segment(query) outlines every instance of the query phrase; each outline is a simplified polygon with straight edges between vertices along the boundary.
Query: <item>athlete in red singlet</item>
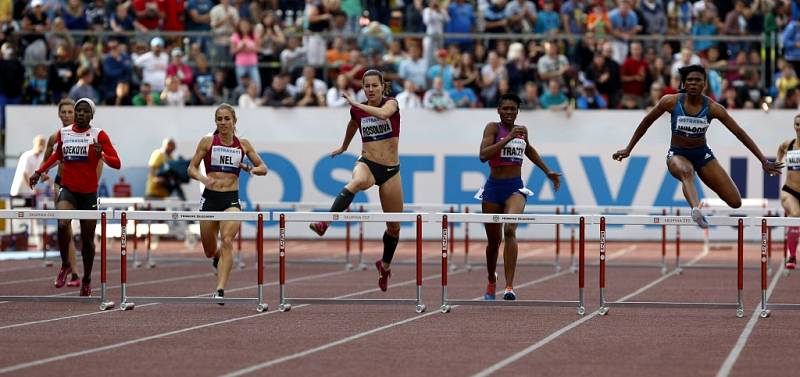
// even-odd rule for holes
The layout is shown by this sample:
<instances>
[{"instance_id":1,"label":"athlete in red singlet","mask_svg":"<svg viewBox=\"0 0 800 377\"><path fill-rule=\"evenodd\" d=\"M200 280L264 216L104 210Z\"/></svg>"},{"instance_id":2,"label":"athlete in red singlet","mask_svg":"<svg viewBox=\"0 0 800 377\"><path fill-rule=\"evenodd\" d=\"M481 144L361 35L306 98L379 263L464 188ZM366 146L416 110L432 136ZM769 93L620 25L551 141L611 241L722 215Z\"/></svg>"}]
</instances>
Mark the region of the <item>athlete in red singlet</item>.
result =
<instances>
[{"instance_id":1,"label":"athlete in red singlet","mask_svg":"<svg viewBox=\"0 0 800 377\"><path fill-rule=\"evenodd\" d=\"M39 180L42 173L58 162L62 162L62 178L56 208L62 210L97 210L98 171L97 166L100 161L115 169L121 168L121 162L106 132L90 125L95 111L95 105L91 99L81 98L75 103L75 123L60 130L56 138L56 146L55 151L30 178L30 183L33 187ZM94 237L97 220L80 220L82 245L81 250L84 267L84 275L81 283L80 296L91 296L91 275L95 252ZM58 231L59 245L62 261L61 273L65 276L71 271L68 255L70 239L68 231L69 221L59 222Z\"/></svg>"}]
</instances>

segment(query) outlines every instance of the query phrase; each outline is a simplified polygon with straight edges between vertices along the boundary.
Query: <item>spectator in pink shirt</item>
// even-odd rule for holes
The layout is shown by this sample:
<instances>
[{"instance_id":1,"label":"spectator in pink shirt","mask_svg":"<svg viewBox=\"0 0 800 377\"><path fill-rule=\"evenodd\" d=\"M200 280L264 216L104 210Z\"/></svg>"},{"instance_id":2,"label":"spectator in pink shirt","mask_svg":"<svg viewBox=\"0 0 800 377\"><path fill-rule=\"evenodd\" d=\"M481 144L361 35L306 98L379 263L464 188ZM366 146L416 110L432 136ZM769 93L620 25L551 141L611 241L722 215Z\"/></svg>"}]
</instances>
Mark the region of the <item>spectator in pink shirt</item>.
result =
<instances>
[{"instance_id":1,"label":"spectator in pink shirt","mask_svg":"<svg viewBox=\"0 0 800 377\"><path fill-rule=\"evenodd\" d=\"M258 49L260 45L259 37L254 32L252 25L248 19L240 19L235 30L230 39L231 53L234 56L235 70L238 83L242 75L246 72L259 89L260 93L261 85L260 74L258 68Z\"/></svg>"},{"instance_id":2,"label":"spectator in pink shirt","mask_svg":"<svg viewBox=\"0 0 800 377\"><path fill-rule=\"evenodd\" d=\"M184 56L183 51L179 48L174 48L171 52L171 61L166 70L167 77L174 76L178 78L183 86L191 86L193 79L193 73L190 67L184 63Z\"/></svg>"}]
</instances>

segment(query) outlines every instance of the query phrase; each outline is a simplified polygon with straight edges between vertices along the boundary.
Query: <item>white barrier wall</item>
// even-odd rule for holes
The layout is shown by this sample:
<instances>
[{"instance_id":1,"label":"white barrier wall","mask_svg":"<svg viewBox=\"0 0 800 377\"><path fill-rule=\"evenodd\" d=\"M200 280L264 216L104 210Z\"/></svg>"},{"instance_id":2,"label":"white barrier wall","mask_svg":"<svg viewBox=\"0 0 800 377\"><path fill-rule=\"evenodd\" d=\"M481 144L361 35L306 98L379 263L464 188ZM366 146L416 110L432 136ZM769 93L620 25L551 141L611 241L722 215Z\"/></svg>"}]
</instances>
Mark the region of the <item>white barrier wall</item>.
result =
<instances>
[{"instance_id":1,"label":"white barrier wall","mask_svg":"<svg viewBox=\"0 0 800 377\"><path fill-rule=\"evenodd\" d=\"M626 144L645 111L583 111L566 118L565 113L545 111L522 111L517 122L529 127L531 141L552 169L563 173L561 190L555 194L542 173L529 162L523 166L523 179L535 195L529 199L528 204L676 206L685 206L678 183L667 172L664 161L670 138L668 115L663 116L640 142L629 159L621 163L611 160L611 154ZM238 133L252 142L271 169L267 177L242 176L241 198L244 202L277 201L329 202L349 178L352 166L360 151L360 141L357 135L345 155L332 159L327 154L340 145L349 116L348 110L323 108L287 109L260 108L238 111ZM439 113L424 110L402 111L400 152L404 194L406 202L479 204L472 196L482 185L490 169L477 158L483 127L499 117L491 108ZM164 137L174 137L177 143L177 153L189 159L201 137L214 129L213 107L166 108L99 107L92 125L106 129L120 153L125 176L133 186L134 195L143 195L147 159ZM759 161L716 120L709 131L708 140L721 164L729 171L748 197L771 196L780 182L763 177ZM8 106L6 153L12 157L29 148L34 135L52 133L60 124L54 107ZM793 111L735 111L731 113L768 156L775 156L779 142L793 137ZM357 202L378 202L377 189L356 197ZM103 178L108 188L116 181L119 173L107 168ZM188 199L198 199L199 187L186 187ZM7 161L7 166L13 167L16 161Z\"/></svg>"}]
</instances>

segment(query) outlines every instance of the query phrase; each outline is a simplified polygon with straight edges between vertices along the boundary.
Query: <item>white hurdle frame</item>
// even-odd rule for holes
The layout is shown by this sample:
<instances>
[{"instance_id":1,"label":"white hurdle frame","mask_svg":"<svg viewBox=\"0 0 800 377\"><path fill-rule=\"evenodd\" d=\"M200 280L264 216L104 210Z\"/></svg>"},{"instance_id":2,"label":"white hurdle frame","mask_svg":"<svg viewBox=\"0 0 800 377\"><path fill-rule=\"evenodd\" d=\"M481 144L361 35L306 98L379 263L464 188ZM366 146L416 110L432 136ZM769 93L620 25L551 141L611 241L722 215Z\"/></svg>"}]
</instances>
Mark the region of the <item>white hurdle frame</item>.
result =
<instances>
[{"instance_id":1,"label":"white hurdle frame","mask_svg":"<svg viewBox=\"0 0 800 377\"><path fill-rule=\"evenodd\" d=\"M560 226L565 224L558 223L554 223L555 229L554 244L555 246L553 262L520 262L516 266L522 266L553 267L557 273L561 270L560 259ZM561 213L564 206L560 205L526 205L522 214L530 215L543 213L550 216L562 214ZM467 271L471 271L474 266L486 266L485 262L470 263L469 259L469 248L470 244L469 233L469 222L464 222L464 266ZM481 204L475 205L462 205L462 213L482 214L481 209ZM451 244L451 258L453 253L452 251L454 240L452 222L451 220L450 238ZM499 261L498 266L503 265ZM572 253L574 256L574 248Z\"/></svg>"},{"instance_id":2,"label":"white hurdle frame","mask_svg":"<svg viewBox=\"0 0 800 377\"><path fill-rule=\"evenodd\" d=\"M414 304L416 313L423 313L427 309L422 300L422 231L423 213L384 213L362 212L355 213L345 212L340 213L324 212L272 212L272 220L279 219L279 311L284 312L290 311L293 304ZM288 297L286 293L286 221L293 222L337 221L364 222L416 222L416 282L417 286L415 299L360 299L293 297Z\"/></svg>"},{"instance_id":3,"label":"white hurdle frame","mask_svg":"<svg viewBox=\"0 0 800 377\"><path fill-rule=\"evenodd\" d=\"M748 218L723 217L707 217L710 225L734 226L738 227L737 290L737 303L675 302L635 302L607 301L605 293L606 257L606 224L621 225L656 225L663 224L683 226L697 226L690 216L643 216L635 215L619 216L611 215L599 217L600 239L600 254L599 259L600 267L599 278L600 306L597 312L601 315L607 315L611 306L620 307L679 308L736 309L736 315L740 318L744 316L744 312L742 296L743 284L743 271L744 227L750 225Z\"/></svg>"},{"instance_id":4,"label":"white hurdle frame","mask_svg":"<svg viewBox=\"0 0 800 377\"><path fill-rule=\"evenodd\" d=\"M567 206L567 210L574 214L579 214L601 216L618 215L622 214L627 215L666 216L671 213L671 207L647 206L601 206L579 205ZM607 266L626 268L656 268L660 269L661 275L666 274L668 270L666 258L667 240L667 233L666 224L661 224L661 263L634 263L616 262L614 263L606 262ZM574 265L574 257L571 260L571 271L578 269ZM589 263L588 266L593 267L598 267L599 263Z\"/></svg>"},{"instance_id":5,"label":"white hurdle frame","mask_svg":"<svg viewBox=\"0 0 800 377\"><path fill-rule=\"evenodd\" d=\"M210 303L227 304L256 304L256 311L261 312L268 310L268 305L264 302L263 285L263 223L265 215L269 219L269 213L251 212L213 212L177 211L170 212L156 211L121 211L114 216L120 220L121 228L121 236L120 249L121 257L120 284L121 288L120 309L124 310L134 310L135 302L156 303L189 303L206 304ZM257 298L226 298L204 297L163 297L141 296L129 296L127 292L127 220L157 220L180 221L257 221L258 226L257 231Z\"/></svg>"},{"instance_id":6,"label":"white hurdle frame","mask_svg":"<svg viewBox=\"0 0 800 377\"><path fill-rule=\"evenodd\" d=\"M100 252L100 272L101 277L100 292L100 296L0 296L0 301L57 302L100 302L99 306L101 310L107 310L115 307L115 302L107 300L107 258L106 225L109 212L92 210L0 210L0 218L13 219L11 218L24 219L37 219L70 220L74 219L83 220L99 220L101 229Z\"/></svg>"},{"instance_id":7,"label":"white hurdle frame","mask_svg":"<svg viewBox=\"0 0 800 377\"><path fill-rule=\"evenodd\" d=\"M98 208L110 208L116 211L130 211L131 207L135 211L143 210L150 211L154 209L167 210L173 210L177 209L187 211L200 208L200 201L189 201L166 199L159 199L151 200L141 197L102 197L98 199ZM145 235L146 261L148 268L155 268L157 264L152 252L152 242L151 221L147 221L146 226L147 230ZM134 220L133 255L133 264L134 268L138 268L142 266L142 262L138 260L138 239L140 234L139 229L139 220Z\"/></svg>"},{"instance_id":8,"label":"white hurdle frame","mask_svg":"<svg viewBox=\"0 0 800 377\"><path fill-rule=\"evenodd\" d=\"M760 278L761 288L760 317L765 319L771 315L771 310L800 310L800 304L796 303L776 303L772 304L768 302L767 292L768 286L767 278L770 260L768 255L769 243L769 232L772 227L781 227L800 226L800 218L782 217L784 218L774 217L765 217L754 219L760 224L761 236L761 245L760 270L761 274Z\"/></svg>"},{"instance_id":9,"label":"white hurdle frame","mask_svg":"<svg viewBox=\"0 0 800 377\"><path fill-rule=\"evenodd\" d=\"M436 222L441 222L442 236L442 297L440 309L441 313L449 313L454 305L506 306L529 306L568 307L577 306L578 315L585 315L584 285L585 281L585 229L586 219L592 220L592 217L573 215L542 215L520 214L493 214L439 213L435 215ZM447 278L448 232L449 228L448 224L453 222L495 223L556 224L578 224L579 230L578 299L574 301L538 300L515 300L511 301L501 300L472 300L450 299L448 295Z\"/></svg>"}]
</instances>

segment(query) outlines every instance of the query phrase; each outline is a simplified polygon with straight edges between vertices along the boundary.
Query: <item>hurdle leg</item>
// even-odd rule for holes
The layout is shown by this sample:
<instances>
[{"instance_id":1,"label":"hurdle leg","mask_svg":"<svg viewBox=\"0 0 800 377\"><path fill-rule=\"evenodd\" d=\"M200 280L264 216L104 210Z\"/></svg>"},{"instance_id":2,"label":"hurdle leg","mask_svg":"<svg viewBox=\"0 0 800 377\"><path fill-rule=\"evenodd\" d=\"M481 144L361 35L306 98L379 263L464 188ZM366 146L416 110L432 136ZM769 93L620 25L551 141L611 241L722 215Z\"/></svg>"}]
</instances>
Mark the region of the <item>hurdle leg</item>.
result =
<instances>
[{"instance_id":1,"label":"hurdle leg","mask_svg":"<svg viewBox=\"0 0 800 377\"><path fill-rule=\"evenodd\" d=\"M682 270L680 262L680 226L676 224L676 230L675 235L676 233L675 246L675 267L677 274L681 274ZM680 216L680 209L676 209L676 216ZM707 236L706 239L707 241Z\"/></svg>"},{"instance_id":2,"label":"hurdle leg","mask_svg":"<svg viewBox=\"0 0 800 377\"><path fill-rule=\"evenodd\" d=\"M772 271L771 263L772 245L772 227L767 226L767 275L771 277Z\"/></svg>"},{"instance_id":3,"label":"hurdle leg","mask_svg":"<svg viewBox=\"0 0 800 377\"><path fill-rule=\"evenodd\" d=\"M280 213L279 222L279 304L278 308L280 312L285 312L291 310L291 304L286 303L285 280L285 252L286 242L285 215Z\"/></svg>"},{"instance_id":4,"label":"hurdle leg","mask_svg":"<svg viewBox=\"0 0 800 377\"><path fill-rule=\"evenodd\" d=\"M345 227L345 234L346 232L345 239L345 270L349 271L353 269L353 265L350 260L351 242L351 222L346 220ZM350 212L350 207L345 211Z\"/></svg>"},{"instance_id":5,"label":"hurdle leg","mask_svg":"<svg viewBox=\"0 0 800 377\"><path fill-rule=\"evenodd\" d=\"M134 227L133 250L133 264L134 268L138 268L141 267L141 262L139 262L137 258L138 246L138 220L134 220ZM138 205L134 203L134 211L138 211Z\"/></svg>"},{"instance_id":6,"label":"hurdle leg","mask_svg":"<svg viewBox=\"0 0 800 377\"><path fill-rule=\"evenodd\" d=\"M447 282L448 268L448 219L447 215L443 215L442 220L442 235L441 240L442 244L441 253L442 257L441 266L441 278L442 290L440 311L443 313L450 313L451 308L448 302Z\"/></svg>"},{"instance_id":7,"label":"hurdle leg","mask_svg":"<svg viewBox=\"0 0 800 377\"><path fill-rule=\"evenodd\" d=\"M450 272L451 271L455 271L456 267L452 261L453 261L454 249L454 224L450 222L449 227L450 225L449 231L450 229L449 238L449 260L448 258ZM450 213L454 213L454 209L451 205L450 209Z\"/></svg>"},{"instance_id":8,"label":"hurdle leg","mask_svg":"<svg viewBox=\"0 0 800 377\"><path fill-rule=\"evenodd\" d=\"M737 255L737 309L736 313L737 317L741 318L744 316L743 297L742 299L743 284L744 242L744 228L743 219L738 219ZM762 249L766 247L765 228L762 231ZM763 227L767 223L762 221ZM766 250L762 250L763 254Z\"/></svg>"},{"instance_id":9,"label":"hurdle leg","mask_svg":"<svg viewBox=\"0 0 800 377\"><path fill-rule=\"evenodd\" d=\"M771 228L767 229L767 223L766 219L762 219L761 228L762 235L761 256L761 294L760 317L765 318L769 317L770 313L768 309L767 285L768 265L769 260L768 253L769 233Z\"/></svg>"},{"instance_id":10,"label":"hurdle leg","mask_svg":"<svg viewBox=\"0 0 800 377\"><path fill-rule=\"evenodd\" d=\"M555 241L554 239L555 247L555 262L556 272L560 272L561 268L560 263L560 224L555 224ZM560 214L560 208L556 206L556 215Z\"/></svg>"},{"instance_id":11,"label":"hurdle leg","mask_svg":"<svg viewBox=\"0 0 800 377\"><path fill-rule=\"evenodd\" d=\"M661 274L663 275L667 273L666 255L667 233L666 226L662 224L661 229L662 233L661 242ZM664 216L668 215L666 209L662 209L662 215Z\"/></svg>"},{"instance_id":12,"label":"hurdle leg","mask_svg":"<svg viewBox=\"0 0 800 377\"><path fill-rule=\"evenodd\" d=\"M469 225L468 221L463 223L464 229L464 267L466 271L472 271L472 266L469 262ZM469 213L469 208L467 205L465 208L465 213Z\"/></svg>"},{"instance_id":13,"label":"hurdle leg","mask_svg":"<svg viewBox=\"0 0 800 377\"><path fill-rule=\"evenodd\" d=\"M121 266L120 267L120 309L124 311L129 310L133 310L135 307L135 303L127 301L127 226L127 217L126 212L122 212L120 224L121 228L120 245Z\"/></svg>"},{"instance_id":14,"label":"hurdle leg","mask_svg":"<svg viewBox=\"0 0 800 377\"><path fill-rule=\"evenodd\" d=\"M575 258L575 229L574 225L570 225L570 272L575 273L578 271L577 262ZM575 208L571 208L571 214L574 215L576 214Z\"/></svg>"},{"instance_id":15,"label":"hurdle leg","mask_svg":"<svg viewBox=\"0 0 800 377\"><path fill-rule=\"evenodd\" d=\"M107 225L107 216L104 211L101 215L101 238L100 242L101 248L100 252L101 274L100 307L99 305L100 310L106 310L114 308L115 302L107 300L107 235L106 231Z\"/></svg>"},{"instance_id":16,"label":"hurdle leg","mask_svg":"<svg viewBox=\"0 0 800 377\"><path fill-rule=\"evenodd\" d=\"M609 309L606 303L605 293L606 251L606 228L605 217L600 217L600 237L599 270L599 307L598 312L602 317L608 313Z\"/></svg>"},{"instance_id":17,"label":"hurdle leg","mask_svg":"<svg viewBox=\"0 0 800 377\"><path fill-rule=\"evenodd\" d=\"M585 299L584 295L585 277L585 218L581 216L580 220L579 241L579 300L578 298L579 305L577 309L578 315L583 316L585 313ZM559 268L560 271L560 265Z\"/></svg>"},{"instance_id":18,"label":"hurdle leg","mask_svg":"<svg viewBox=\"0 0 800 377\"><path fill-rule=\"evenodd\" d=\"M240 270L244 269L246 265L241 257L242 247L242 226L240 221L238 229L237 242L237 253L235 259L235 264L239 270Z\"/></svg>"},{"instance_id":19,"label":"hurdle leg","mask_svg":"<svg viewBox=\"0 0 800 377\"><path fill-rule=\"evenodd\" d=\"M367 270L367 264L363 260L363 255L364 233L364 222L359 222L359 232L358 249L359 247L358 254L358 268L361 270ZM364 211L363 205L361 205L359 211L363 213Z\"/></svg>"},{"instance_id":20,"label":"hurdle leg","mask_svg":"<svg viewBox=\"0 0 800 377\"><path fill-rule=\"evenodd\" d=\"M268 310L268 306L264 299L263 285L264 279L263 249L263 214L259 213L258 216L256 241L257 243L256 248L257 270L257 294L258 302L256 310L259 312L263 312Z\"/></svg>"},{"instance_id":21,"label":"hurdle leg","mask_svg":"<svg viewBox=\"0 0 800 377\"><path fill-rule=\"evenodd\" d=\"M49 267L53 265L53 262L48 260L47 257L48 232L47 231L47 220L43 220L42 233L42 240L43 238L42 247L42 267ZM44 206L45 211L47 206Z\"/></svg>"},{"instance_id":22,"label":"hurdle leg","mask_svg":"<svg viewBox=\"0 0 800 377\"><path fill-rule=\"evenodd\" d=\"M416 297L416 305L415 309L416 313L422 313L427 309L422 300L422 268L423 264L422 257L422 216L417 214L416 223L416 282L417 286Z\"/></svg>"}]
</instances>

